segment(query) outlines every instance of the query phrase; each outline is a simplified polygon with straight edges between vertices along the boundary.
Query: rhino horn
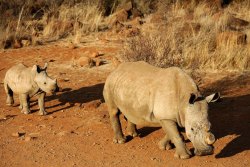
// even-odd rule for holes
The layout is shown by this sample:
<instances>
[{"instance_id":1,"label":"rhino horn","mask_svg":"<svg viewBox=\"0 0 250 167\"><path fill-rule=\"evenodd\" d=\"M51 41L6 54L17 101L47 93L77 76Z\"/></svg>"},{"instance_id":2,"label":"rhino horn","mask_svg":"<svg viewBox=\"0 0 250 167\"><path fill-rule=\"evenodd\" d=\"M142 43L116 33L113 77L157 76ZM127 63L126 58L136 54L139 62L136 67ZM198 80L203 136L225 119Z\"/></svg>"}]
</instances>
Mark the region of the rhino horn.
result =
<instances>
[{"instance_id":1,"label":"rhino horn","mask_svg":"<svg viewBox=\"0 0 250 167\"><path fill-rule=\"evenodd\" d=\"M205 141L208 145L212 145L215 141L215 138L213 134L211 133L207 133L205 140Z\"/></svg>"}]
</instances>

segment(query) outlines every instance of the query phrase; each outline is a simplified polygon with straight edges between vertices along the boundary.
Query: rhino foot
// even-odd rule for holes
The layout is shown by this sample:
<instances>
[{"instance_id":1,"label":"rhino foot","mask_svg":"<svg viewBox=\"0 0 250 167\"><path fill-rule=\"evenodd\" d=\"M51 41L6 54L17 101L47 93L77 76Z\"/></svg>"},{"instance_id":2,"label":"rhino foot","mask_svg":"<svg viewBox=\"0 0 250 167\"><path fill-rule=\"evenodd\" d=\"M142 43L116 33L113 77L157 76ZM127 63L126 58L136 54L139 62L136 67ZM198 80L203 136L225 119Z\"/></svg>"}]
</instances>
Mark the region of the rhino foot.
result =
<instances>
[{"instance_id":1,"label":"rhino foot","mask_svg":"<svg viewBox=\"0 0 250 167\"><path fill-rule=\"evenodd\" d=\"M133 137L133 138L138 136L138 135L137 131L133 131L135 132L128 132L128 135Z\"/></svg>"},{"instance_id":2,"label":"rhino foot","mask_svg":"<svg viewBox=\"0 0 250 167\"><path fill-rule=\"evenodd\" d=\"M116 138L116 136L113 140L114 143L120 144L124 144L126 141L126 137Z\"/></svg>"},{"instance_id":3,"label":"rhino foot","mask_svg":"<svg viewBox=\"0 0 250 167\"><path fill-rule=\"evenodd\" d=\"M190 158L191 154L192 155L190 151L187 149L185 150L187 151L181 151L183 152L176 151L175 155L174 156L175 158L186 159Z\"/></svg>"},{"instance_id":4,"label":"rhino foot","mask_svg":"<svg viewBox=\"0 0 250 167\"><path fill-rule=\"evenodd\" d=\"M23 106L20 104L18 108L21 110L23 109Z\"/></svg>"},{"instance_id":5,"label":"rhino foot","mask_svg":"<svg viewBox=\"0 0 250 167\"><path fill-rule=\"evenodd\" d=\"M40 116L45 115L49 114L45 111L40 111L39 110L38 115L42 115Z\"/></svg>"},{"instance_id":6,"label":"rhino foot","mask_svg":"<svg viewBox=\"0 0 250 167\"><path fill-rule=\"evenodd\" d=\"M158 144L160 150L171 150L173 148L171 144L169 143L171 142L163 143L160 141Z\"/></svg>"},{"instance_id":7,"label":"rhino foot","mask_svg":"<svg viewBox=\"0 0 250 167\"><path fill-rule=\"evenodd\" d=\"M6 103L7 106L12 106L14 104L12 103Z\"/></svg>"},{"instance_id":8,"label":"rhino foot","mask_svg":"<svg viewBox=\"0 0 250 167\"><path fill-rule=\"evenodd\" d=\"M13 98L8 98L6 101L6 105L8 106L12 106L14 103L14 102Z\"/></svg>"},{"instance_id":9,"label":"rhino foot","mask_svg":"<svg viewBox=\"0 0 250 167\"><path fill-rule=\"evenodd\" d=\"M29 111L31 110L23 110L25 109L21 110L21 113L28 114L32 113Z\"/></svg>"}]
</instances>

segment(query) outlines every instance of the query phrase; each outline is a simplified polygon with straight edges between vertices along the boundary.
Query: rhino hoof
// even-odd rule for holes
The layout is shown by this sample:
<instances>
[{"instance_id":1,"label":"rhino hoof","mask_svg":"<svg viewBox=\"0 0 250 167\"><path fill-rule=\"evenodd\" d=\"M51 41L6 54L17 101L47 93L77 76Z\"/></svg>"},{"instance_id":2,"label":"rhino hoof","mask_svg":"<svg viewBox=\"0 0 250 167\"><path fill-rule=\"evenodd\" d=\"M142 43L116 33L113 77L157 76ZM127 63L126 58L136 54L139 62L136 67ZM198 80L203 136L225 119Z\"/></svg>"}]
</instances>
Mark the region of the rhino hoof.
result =
<instances>
[{"instance_id":1,"label":"rhino hoof","mask_svg":"<svg viewBox=\"0 0 250 167\"><path fill-rule=\"evenodd\" d=\"M117 144L124 144L126 141L126 137L124 137L119 139L115 138L114 137L113 142Z\"/></svg>"},{"instance_id":2,"label":"rhino hoof","mask_svg":"<svg viewBox=\"0 0 250 167\"><path fill-rule=\"evenodd\" d=\"M7 106L12 106L14 104L10 103L6 103Z\"/></svg>"},{"instance_id":3,"label":"rhino hoof","mask_svg":"<svg viewBox=\"0 0 250 167\"><path fill-rule=\"evenodd\" d=\"M45 115L49 114L45 111L40 111L39 110L38 115L42 115L40 116Z\"/></svg>"},{"instance_id":4,"label":"rhino hoof","mask_svg":"<svg viewBox=\"0 0 250 167\"><path fill-rule=\"evenodd\" d=\"M190 155L186 153L181 155L177 153L176 152L174 156L175 158L186 159L190 158Z\"/></svg>"},{"instance_id":5,"label":"rhino hoof","mask_svg":"<svg viewBox=\"0 0 250 167\"><path fill-rule=\"evenodd\" d=\"M138 133L136 132L128 132L128 135L133 137L133 138L138 136Z\"/></svg>"},{"instance_id":6,"label":"rhino hoof","mask_svg":"<svg viewBox=\"0 0 250 167\"><path fill-rule=\"evenodd\" d=\"M26 111L22 110L21 109L21 113L28 114L30 114L30 110L24 110Z\"/></svg>"},{"instance_id":7,"label":"rhino hoof","mask_svg":"<svg viewBox=\"0 0 250 167\"><path fill-rule=\"evenodd\" d=\"M173 148L171 144L169 142L165 144L162 144L160 141L158 144L160 150L171 150Z\"/></svg>"}]
</instances>

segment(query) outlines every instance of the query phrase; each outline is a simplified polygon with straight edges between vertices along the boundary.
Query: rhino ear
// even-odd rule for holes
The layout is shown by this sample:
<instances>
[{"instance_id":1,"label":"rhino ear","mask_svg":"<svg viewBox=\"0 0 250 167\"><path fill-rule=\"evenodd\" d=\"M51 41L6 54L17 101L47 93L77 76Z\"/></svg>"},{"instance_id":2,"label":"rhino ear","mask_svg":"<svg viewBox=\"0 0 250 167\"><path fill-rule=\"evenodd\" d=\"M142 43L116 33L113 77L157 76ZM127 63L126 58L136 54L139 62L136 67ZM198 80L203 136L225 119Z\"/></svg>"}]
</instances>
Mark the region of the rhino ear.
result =
<instances>
[{"instance_id":1,"label":"rhino ear","mask_svg":"<svg viewBox=\"0 0 250 167\"><path fill-rule=\"evenodd\" d=\"M35 73L40 73L41 71L40 67L38 65L34 65L32 68L32 71Z\"/></svg>"},{"instance_id":2,"label":"rhino ear","mask_svg":"<svg viewBox=\"0 0 250 167\"><path fill-rule=\"evenodd\" d=\"M43 69L45 72L48 66L48 63L46 62L43 68Z\"/></svg>"},{"instance_id":3,"label":"rhino ear","mask_svg":"<svg viewBox=\"0 0 250 167\"><path fill-rule=\"evenodd\" d=\"M207 102L207 103L214 102L218 101L220 98L220 93L218 92L213 94L212 94L208 96L205 98Z\"/></svg>"},{"instance_id":4,"label":"rhino ear","mask_svg":"<svg viewBox=\"0 0 250 167\"><path fill-rule=\"evenodd\" d=\"M189 102L190 104L194 104L194 102L195 102L197 98L195 94L192 93L190 96Z\"/></svg>"}]
</instances>

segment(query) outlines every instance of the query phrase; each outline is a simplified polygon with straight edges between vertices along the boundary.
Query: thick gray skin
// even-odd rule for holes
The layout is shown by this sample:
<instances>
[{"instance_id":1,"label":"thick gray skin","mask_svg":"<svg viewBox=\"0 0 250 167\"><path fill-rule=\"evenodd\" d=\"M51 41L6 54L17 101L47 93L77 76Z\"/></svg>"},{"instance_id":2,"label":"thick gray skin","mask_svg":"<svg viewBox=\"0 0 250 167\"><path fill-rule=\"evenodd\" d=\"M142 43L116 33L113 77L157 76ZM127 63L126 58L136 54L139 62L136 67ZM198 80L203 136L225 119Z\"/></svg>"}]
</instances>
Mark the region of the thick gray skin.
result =
<instances>
[{"instance_id":1,"label":"thick gray skin","mask_svg":"<svg viewBox=\"0 0 250 167\"><path fill-rule=\"evenodd\" d=\"M56 79L52 79L47 75L46 71L47 67L47 62L42 70L37 64L32 67L28 67L22 64L17 64L19 65L14 66L7 71L4 80L4 86L7 97L6 104L10 106L14 104L13 93L15 93L19 95L21 113L28 114L30 113L29 103L29 99L35 95L39 96L38 97L38 104L40 109L39 111L39 115L46 115L47 113L44 108L44 98L47 92L48 93L53 93L59 90L58 89L58 88Z\"/></svg>"},{"instance_id":2,"label":"thick gray skin","mask_svg":"<svg viewBox=\"0 0 250 167\"><path fill-rule=\"evenodd\" d=\"M119 110L124 114L128 121L128 125L127 127L129 135L133 136L137 136L136 125L140 125L158 127L162 127L166 134L159 144L160 149L171 149L170 141L175 145L176 149L175 157L183 159L189 158L191 154L185 145L179 132L177 126L181 127L185 127L187 136L190 139L194 146L196 155L204 155L211 154L213 151L212 145L215 140L214 136L210 131L210 123L208 119L208 102L213 101L220 96L217 94L213 94L202 100L199 100L200 94L194 81L183 71L177 67L173 67L165 69L154 67L144 62L131 62L120 64L117 69L112 72L108 77L105 84L103 94L108 107L112 127L115 133L114 140L115 143L124 143L127 138L123 135L119 118Z\"/></svg>"}]
</instances>

